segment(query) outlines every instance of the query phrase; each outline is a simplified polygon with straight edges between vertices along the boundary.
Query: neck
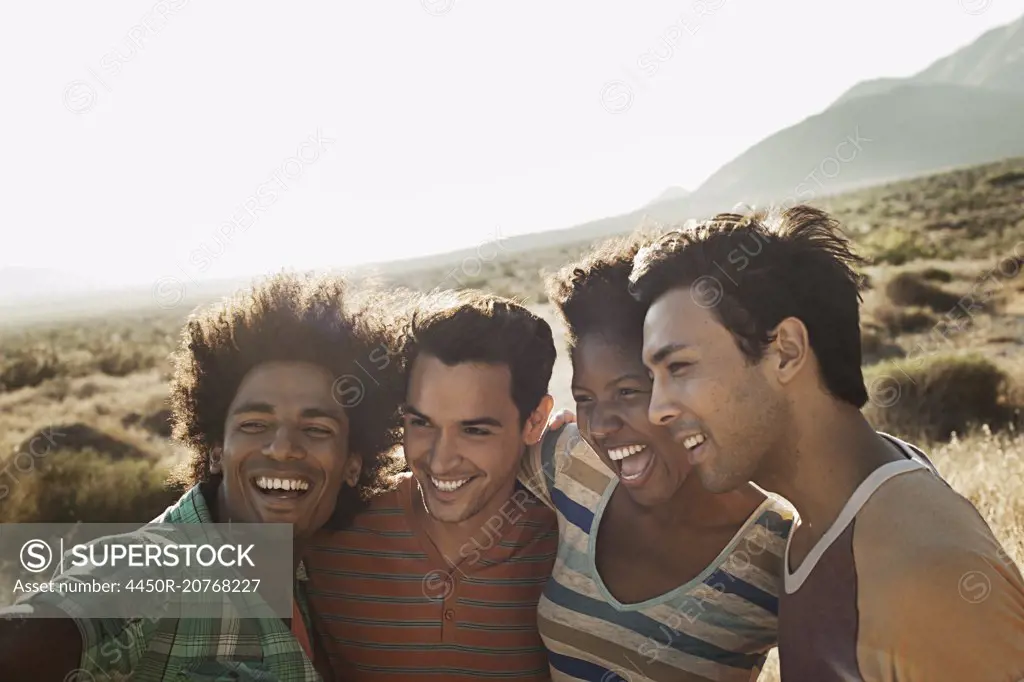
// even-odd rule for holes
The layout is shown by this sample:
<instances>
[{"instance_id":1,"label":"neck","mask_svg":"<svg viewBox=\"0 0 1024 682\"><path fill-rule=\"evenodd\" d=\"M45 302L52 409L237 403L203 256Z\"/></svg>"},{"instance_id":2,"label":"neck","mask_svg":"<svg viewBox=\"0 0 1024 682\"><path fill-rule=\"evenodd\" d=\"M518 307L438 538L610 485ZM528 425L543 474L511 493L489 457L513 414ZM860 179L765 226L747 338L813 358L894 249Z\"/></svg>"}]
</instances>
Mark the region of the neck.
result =
<instances>
[{"instance_id":1,"label":"neck","mask_svg":"<svg viewBox=\"0 0 1024 682\"><path fill-rule=\"evenodd\" d=\"M652 507L642 507L634 503L637 515L641 518L645 517L661 528L691 528L714 527L733 524L737 520L743 520L750 514L751 510L763 501L764 495L748 484L734 491L718 494L710 492L704 488L696 471L691 471L679 489L669 501Z\"/></svg>"},{"instance_id":2,"label":"neck","mask_svg":"<svg viewBox=\"0 0 1024 682\"><path fill-rule=\"evenodd\" d=\"M792 410L793 420L792 437L777 445L766 459L766 466L755 477L755 483L786 498L797 510L802 525L810 528L812 533L825 533L859 485L879 466L899 459L900 455L881 438L864 418L859 409L831 398L817 398Z\"/></svg>"},{"instance_id":3,"label":"neck","mask_svg":"<svg viewBox=\"0 0 1024 682\"><path fill-rule=\"evenodd\" d=\"M474 539L479 543L485 540L493 541L494 533L500 534L502 527L521 514L522 501L517 508L514 494L516 479L512 478L508 483L495 493L489 502L476 513L462 521L454 523L440 521L430 515L426 510L422 500L419 485L416 485L416 513L421 516L425 528L429 537L445 557L452 557L455 563L466 557L465 550Z\"/></svg>"}]
</instances>

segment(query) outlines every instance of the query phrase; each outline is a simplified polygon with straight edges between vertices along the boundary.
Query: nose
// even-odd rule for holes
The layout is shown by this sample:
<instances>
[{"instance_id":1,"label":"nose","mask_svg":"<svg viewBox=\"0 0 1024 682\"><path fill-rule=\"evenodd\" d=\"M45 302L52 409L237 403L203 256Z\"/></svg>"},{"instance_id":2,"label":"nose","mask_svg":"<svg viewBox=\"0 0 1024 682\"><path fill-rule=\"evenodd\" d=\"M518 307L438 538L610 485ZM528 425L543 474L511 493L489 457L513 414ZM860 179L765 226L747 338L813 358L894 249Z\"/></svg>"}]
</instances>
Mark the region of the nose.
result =
<instances>
[{"instance_id":1,"label":"nose","mask_svg":"<svg viewBox=\"0 0 1024 682\"><path fill-rule=\"evenodd\" d=\"M590 417L588 426L590 434L594 439L600 441L615 433L622 427L623 421L612 405L599 403L595 405Z\"/></svg>"},{"instance_id":2,"label":"nose","mask_svg":"<svg viewBox=\"0 0 1024 682\"><path fill-rule=\"evenodd\" d=\"M666 386L664 381L655 377L652 384L651 396L648 411L649 421L655 425L664 426L678 418L680 414L680 409L673 399L671 393Z\"/></svg>"},{"instance_id":3,"label":"nose","mask_svg":"<svg viewBox=\"0 0 1024 682\"><path fill-rule=\"evenodd\" d=\"M303 458L305 456L305 452L301 445L297 441L294 431L288 425L280 425L274 432L273 440L264 448L264 454L273 459L280 461Z\"/></svg>"},{"instance_id":4,"label":"nose","mask_svg":"<svg viewBox=\"0 0 1024 682\"><path fill-rule=\"evenodd\" d=\"M459 465L461 458L459 451L456 434L449 433L447 429L439 429L427 459L428 468L432 474L443 475L456 469Z\"/></svg>"}]
</instances>

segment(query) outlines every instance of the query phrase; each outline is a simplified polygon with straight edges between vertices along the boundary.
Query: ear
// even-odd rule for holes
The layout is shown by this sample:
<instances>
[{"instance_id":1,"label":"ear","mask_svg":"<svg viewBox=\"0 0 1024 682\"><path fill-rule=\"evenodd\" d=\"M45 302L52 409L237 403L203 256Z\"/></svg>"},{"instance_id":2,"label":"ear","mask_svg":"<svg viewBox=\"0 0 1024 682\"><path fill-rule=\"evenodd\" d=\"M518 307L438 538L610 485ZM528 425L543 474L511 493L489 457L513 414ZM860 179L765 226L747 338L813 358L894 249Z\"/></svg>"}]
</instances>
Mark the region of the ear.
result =
<instances>
[{"instance_id":1,"label":"ear","mask_svg":"<svg viewBox=\"0 0 1024 682\"><path fill-rule=\"evenodd\" d=\"M223 448L220 446L215 446L211 451L209 469L212 474L222 474L222 465L221 463L223 455Z\"/></svg>"},{"instance_id":2,"label":"ear","mask_svg":"<svg viewBox=\"0 0 1024 682\"><path fill-rule=\"evenodd\" d=\"M543 397L537 407L527 420L524 426L522 437L525 444L529 446L538 442L543 435L551 412L554 406L554 401L552 396L549 394Z\"/></svg>"},{"instance_id":3,"label":"ear","mask_svg":"<svg viewBox=\"0 0 1024 682\"><path fill-rule=\"evenodd\" d=\"M361 473L363 462L361 454L350 452L343 470L343 479L345 483L352 487L356 487Z\"/></svg>"},{"instance_id":4,"label":"ear","mask_svg":"<svg viewBox=\"0 0 1024 682\"><path fill-rule=\"evenodd\" d=\"M781 384L788 384L799 374L801 370L809 361L812 350L810 345L808 330L802 321L794 317L789 317L780 322L774 330L775 339L771 345L772 355L770 368Z\"/></svg>"}]
</instances>

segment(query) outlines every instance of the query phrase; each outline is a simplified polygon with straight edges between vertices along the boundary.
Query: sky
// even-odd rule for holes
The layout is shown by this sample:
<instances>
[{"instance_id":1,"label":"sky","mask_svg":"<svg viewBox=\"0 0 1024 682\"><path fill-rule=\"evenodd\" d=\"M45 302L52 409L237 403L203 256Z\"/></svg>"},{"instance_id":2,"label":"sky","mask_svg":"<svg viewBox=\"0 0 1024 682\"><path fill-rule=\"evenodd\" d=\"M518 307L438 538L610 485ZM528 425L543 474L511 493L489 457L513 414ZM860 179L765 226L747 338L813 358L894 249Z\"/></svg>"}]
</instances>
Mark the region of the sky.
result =
<instances>
[{"instance_id":1,"label":"sky","mask_svg":"<svg viewBox=\"0 0 1024 682\"><path fill-rule=\"evenodd\" d=\"M1024 15L1024 0L853 0L765 2L761 0L536 1L424 0L289 3L180 0L149 2L59 3L44 1L10 5L0 28L6 102L0 139L3 200L0 265L50 269L106 285L145 285L169 277L197 280L392 260L485 244L503 236L561 228L639 208L673 184L693 190L718 168L763 138L820 111L860 79L913 74L991 29Z\"/></svg>"}]
</instances>

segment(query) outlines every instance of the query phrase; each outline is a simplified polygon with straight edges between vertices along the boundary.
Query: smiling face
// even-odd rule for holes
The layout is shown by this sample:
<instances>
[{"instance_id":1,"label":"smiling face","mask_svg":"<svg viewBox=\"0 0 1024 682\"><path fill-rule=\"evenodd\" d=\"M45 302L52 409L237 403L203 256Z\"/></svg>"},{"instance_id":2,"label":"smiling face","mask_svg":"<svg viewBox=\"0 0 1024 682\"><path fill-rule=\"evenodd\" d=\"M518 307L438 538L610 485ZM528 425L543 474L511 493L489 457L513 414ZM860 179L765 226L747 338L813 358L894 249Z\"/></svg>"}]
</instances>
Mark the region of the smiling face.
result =
<instances>
[{"instance_id":1,"label":"smiling face","mask_svg":"<svg viewBox=\"0 0 1024 682\"><path fill-rule=\"evenodd\" d=\"M650 422L667 427L676 442L684 444L705 488L716 493L729 491L757 478L767 454L780 444L790 421L788 404L778 385L771 380L771 354L758 363L749 363L727 328L718 321L711 309L697 305L687 287L669 290L654 302L647 312L644 328L643 361L654 377L649 410Z\"/></svg>"},{"instance_id":2,"label":"smiling face","mask_svg":"<svg viewBox=\"0 0 1024 682\"><path fill-rule=\"evenodd\" d=\"M599 335L591 334L580 338L572 355L573 376L572 389L581 435L607 466L615 472L633 500L642 506L651 507L668 502L682 486L691 470L686 448L674 441L668 429L652 424L647 416L652 383L641 360L641 348L612 342Z\"/></svg>"},{"instance_id":3,"label":"smiling face","mask_svg":"<svg viewBox=\"0 0 1024 682\"><path fill-rule=\"evenodd\" d=\"M404 451L409 465L421 489L426 510L436 520L446 523L461 523L496 505L504 504L512 494L525 446L539 439L551 408L551 398L547 396L523 428L511 392L511 374L507 365L464 363L448 366L435 357L424 354L416 358L411 369L405 412Z\"/></svg>"},{"instance_id":4,"label":"smiling face","mask_svg":"<svg viewBox=\"0 0 1024 682\"><path fill-rule=\"evenodd\" d=\"M211 471L224 474L218 494L221 521L291 523L297 538L307 537L324 525L334 511L340 489L344 483L356 485L362 461L348 450L349 422L343 409L333 397L333 376L326 368L302 362L271 362L254 367L244 378L228 410L223 447L215 451Z\"/></svg>"}]
</instances>

